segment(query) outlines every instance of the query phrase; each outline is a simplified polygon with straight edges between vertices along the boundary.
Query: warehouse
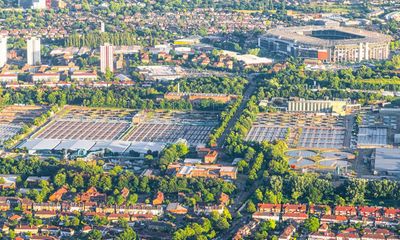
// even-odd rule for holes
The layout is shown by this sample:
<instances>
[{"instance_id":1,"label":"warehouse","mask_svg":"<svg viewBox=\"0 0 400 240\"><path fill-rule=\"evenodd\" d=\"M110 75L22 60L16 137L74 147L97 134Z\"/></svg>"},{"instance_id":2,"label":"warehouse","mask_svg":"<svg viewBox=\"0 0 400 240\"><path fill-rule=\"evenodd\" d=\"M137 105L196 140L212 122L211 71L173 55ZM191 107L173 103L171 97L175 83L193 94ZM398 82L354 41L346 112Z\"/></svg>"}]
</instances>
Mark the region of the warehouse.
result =
<instances>
[{"instance_id":1,"label":"warehouse","mask_svg":"<svg viewBox=\"0 0 400 240\"><path fill-rule=\"evenodd\" d=\"M375 153L373 157L373 168L374 174L379 175L400 175L400 149L398 148L375 148Z\"/></svg>"}]
</instances>

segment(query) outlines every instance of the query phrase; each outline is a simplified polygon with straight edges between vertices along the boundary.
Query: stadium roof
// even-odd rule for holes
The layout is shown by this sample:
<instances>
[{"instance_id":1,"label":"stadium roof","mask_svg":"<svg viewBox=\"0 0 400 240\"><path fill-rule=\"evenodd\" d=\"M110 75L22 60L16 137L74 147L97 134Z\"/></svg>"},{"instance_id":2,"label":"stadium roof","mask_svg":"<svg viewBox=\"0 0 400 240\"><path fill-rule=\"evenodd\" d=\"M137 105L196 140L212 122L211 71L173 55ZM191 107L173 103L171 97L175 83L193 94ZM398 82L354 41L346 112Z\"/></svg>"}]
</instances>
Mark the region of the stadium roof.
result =
<instances>
[{"instance_id":1,"label":"stadium roof","mask_svg":"<svg viewBox=\"0 0 400 240\"><path fill-rule=\"evenodd\" d=\"M369 31L362 29L349 27L331 26L325 26L309 25L311 26L291 27L283 27L272 29L267 32L266 37L273 37L288 41L296 42L305 44L328 47L345 44L373 43L383 43L392 41L394 39L390 36L376 32ZM328 30L332 30L355 36L357 36L356 38L346 39L338 39L334 40L328 39L323 39L306 34L307 32L310 33L314 31L325 31Z\"/></svg>"}]
</instances>

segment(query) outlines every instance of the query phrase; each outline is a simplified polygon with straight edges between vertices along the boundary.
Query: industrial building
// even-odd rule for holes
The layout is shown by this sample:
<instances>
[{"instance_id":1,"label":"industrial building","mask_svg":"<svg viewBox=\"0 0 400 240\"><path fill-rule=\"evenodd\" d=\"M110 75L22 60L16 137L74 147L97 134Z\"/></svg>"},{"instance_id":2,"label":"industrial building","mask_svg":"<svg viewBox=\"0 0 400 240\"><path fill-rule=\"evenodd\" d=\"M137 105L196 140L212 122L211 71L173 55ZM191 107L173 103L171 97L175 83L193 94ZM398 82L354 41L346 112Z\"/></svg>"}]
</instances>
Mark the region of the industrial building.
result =
<instances>
[{"instance_id":1,"label":"industrial building","mask_svg":"<svg viewBox=\"0 0 400 240\"><path fill-rule=\"evenodd\" d=\"M383 127L359 127L359 131L357 135L357 147L360 148L366 148L383 147L388 146L387 139L388 137L387 128Z\"/></svg>"},{"instance_id":2,"label":"industrial building","mask_svg":"<svg viewBox=\"0 0 400 240\"><path fill-rule=\"evenodd\" d=\"M398 148L376 148L375 151L373 158L373 168L374 174L385 175L400 175L400 149Z\"/></svg>"},{"instance_id":3,"label":"industrial building","mask_svg":"<svg viewBox=\"0 0 400 240\"><path fill-rule=\"evenodd\" d=\"M288 101L288 111L291 112L310 112L315 113L313 112L333 113L344 114L347 102L345 101L340 101L318 100L311 100L297 99L299 100L294 100Z\"/></svg>"},{"instance_id":4,"label":"industrial building","mask_svg":"<svg viewBox=\"0 0 400 240\"><path fill-rule=\"evenodd\" d=\"M258 45L262 48L277 54L315 60L328 63L343 62L358 62L366 60L380 60L389 59L390 43L393 39L387 35L356 28L333 26L316 26L311 26L293 27L277 28L269 30L266 35L262 36L259 40Z\"/></svg>"},{"instance_id":5,"label":"industrial building","mask_svg":"<svg viewBox=\"0 0 400 240\"><path fill-rule=\"evenodd\" d=\"M178 79L184 77L185 73L184 69L178 66L138 66L137 69L138 74L146 81L170 81Z\"/></svg>"}]
</instances>

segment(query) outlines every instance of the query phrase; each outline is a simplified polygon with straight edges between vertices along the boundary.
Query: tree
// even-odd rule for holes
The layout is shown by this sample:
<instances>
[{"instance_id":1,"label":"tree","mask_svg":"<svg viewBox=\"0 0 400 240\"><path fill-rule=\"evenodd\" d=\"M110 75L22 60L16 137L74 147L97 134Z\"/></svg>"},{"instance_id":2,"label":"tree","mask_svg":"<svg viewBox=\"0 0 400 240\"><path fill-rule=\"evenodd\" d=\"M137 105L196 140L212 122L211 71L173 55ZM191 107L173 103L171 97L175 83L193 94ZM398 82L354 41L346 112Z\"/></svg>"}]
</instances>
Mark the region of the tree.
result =
<instances>
[{"instance_id":1,"label":"tree","mask_svg":"<svg viewBox=\"0 0 400 240\"><path fill-rule=\"evenodd\" d=\"M115 239L120 240L135 240L137 236L136 237L136 232L130 227L128 227Z\"/></svg>"},{"instance_id":2,"label":"tree","mask_svg":"<svg viewBox=\"0 0 400 240\"><path fill-rule=\"evenodd\" d=\"M72 182L72 186L76 188L82 188L84 185L84 180L82 176L83 175L77 174L79 175L75 175Z\"/></svg>"},{"instance_id":3,"label":"tree","mask_svg":"<svg viewBox=\"0 0 400 240\"><path fill-rule=\"evenodd\" d=\"M89 233L87 239L91 240L95 240L102 239L102 235L101 231L100 231L96 229L95 229Z\"/></svg>"},{"instance_id":4,"label":"tree","mask_svg":"<svg viewBox=\"0 0 400 240\"><path fill-rule=\"evenodd\" d=\"M261 190L262 189L257 188L255 192L255 196L258 201L261 202L262 202L263 198L263 194Z\"/></svg>"},{"instance_id":5,"label":"tree","mask_svg":"<svg viewBox=\"0 0 400 240\"><path fill-rule=\"evenodd\" d=\"M306 219L304 225L306 229L310 232L315 232L319 229L320 223L318 218L314 217L309 217L311 218Z\"/></svg>"},{"instance_id":6,"label":"tree","mask_svg":"<svg viewBox=\"0 0 400 240\"><path fill-rule=\"evenodd\" d=\"M246 207L247 212L252 214L252 213L256 212L256 207L254 203L250 200L249 200L247 204L247 209Z\"/></svg>"},{"instance_id":7,"label":"tree","mask_svg":"<svg viewBox=\"0 0 400 240\"><path fill-rule=\"evenodd\" d=\"M126 202L128 206L134 205L137 201L138 199L138 195L134 193L135 194L130 194L128 197L127 201Z\"/></svg>"},{"instance_id":8,"label":"tree","mask_svg":"<svg viewBox=\"0 0 400 240\"><path fill-rule=\"evenodd\" d=\"M65 184L66 180L66 174L64 173L57 173L54 178L54 184L59 187Z\"/></svg>"}]
</instances>

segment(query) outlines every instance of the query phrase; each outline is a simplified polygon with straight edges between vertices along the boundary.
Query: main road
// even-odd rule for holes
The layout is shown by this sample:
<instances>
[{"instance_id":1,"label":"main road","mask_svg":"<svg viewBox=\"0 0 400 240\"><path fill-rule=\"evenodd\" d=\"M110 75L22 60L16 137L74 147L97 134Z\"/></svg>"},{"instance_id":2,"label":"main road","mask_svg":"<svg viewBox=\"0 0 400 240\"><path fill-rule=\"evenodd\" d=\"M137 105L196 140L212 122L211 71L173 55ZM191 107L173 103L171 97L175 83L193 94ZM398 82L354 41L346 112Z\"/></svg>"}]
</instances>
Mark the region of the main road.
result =
<instances>
[{"instance_id":1,"label":"main road","mask_svg":"<svg viewBox=\"0 0 400 240\"><path fill-rule=\"evenodd\" d=\"M233 116L229 121L226 128L217 141L217 147L222 148L228 135L235 124L237 120L238 120L246 106L250 98L253 94L254 92L257 88L257 84L255 80L255 77L259 75L257 74L250 74L252 75L248 75L248 78L249 82L243 95L243 98L241 103L237 110Z\"/></svg>"}]
</instances>

